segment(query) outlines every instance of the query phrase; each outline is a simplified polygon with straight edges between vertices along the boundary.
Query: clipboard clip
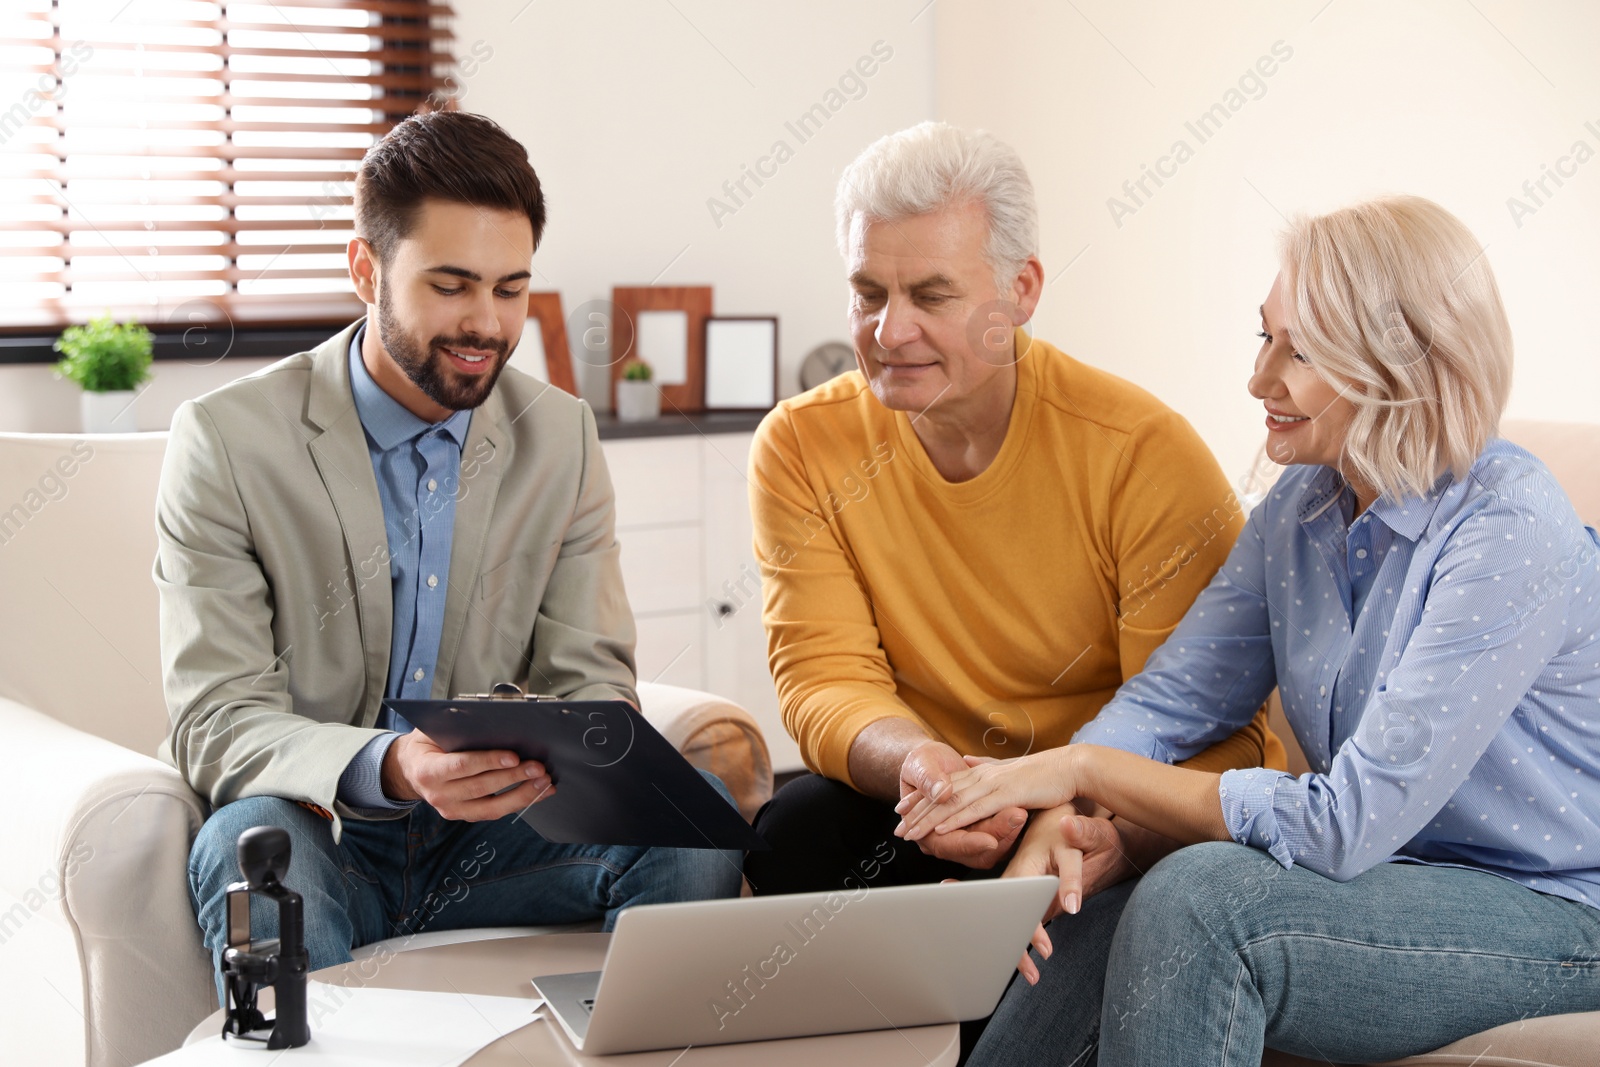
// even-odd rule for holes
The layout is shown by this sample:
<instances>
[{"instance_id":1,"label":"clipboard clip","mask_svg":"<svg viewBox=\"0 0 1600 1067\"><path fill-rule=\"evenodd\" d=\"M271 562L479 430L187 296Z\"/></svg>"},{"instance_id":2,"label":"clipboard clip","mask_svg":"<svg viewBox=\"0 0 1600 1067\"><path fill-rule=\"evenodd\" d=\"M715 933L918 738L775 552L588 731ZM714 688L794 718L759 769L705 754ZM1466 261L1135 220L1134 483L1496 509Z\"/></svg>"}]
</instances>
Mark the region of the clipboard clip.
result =
<instances>
[{"instance_id":1,"label":"clipboard clip","mask_svg":"<svg viewBox=\"0 0 1600 1067\"><path fill-rule=\"evenodd\" d=\"M560 699L554 695L525 693L517 684L510 682L495 682L489 693L458 694L455 700L554 701Z\"/></svg>"}]
</instances>

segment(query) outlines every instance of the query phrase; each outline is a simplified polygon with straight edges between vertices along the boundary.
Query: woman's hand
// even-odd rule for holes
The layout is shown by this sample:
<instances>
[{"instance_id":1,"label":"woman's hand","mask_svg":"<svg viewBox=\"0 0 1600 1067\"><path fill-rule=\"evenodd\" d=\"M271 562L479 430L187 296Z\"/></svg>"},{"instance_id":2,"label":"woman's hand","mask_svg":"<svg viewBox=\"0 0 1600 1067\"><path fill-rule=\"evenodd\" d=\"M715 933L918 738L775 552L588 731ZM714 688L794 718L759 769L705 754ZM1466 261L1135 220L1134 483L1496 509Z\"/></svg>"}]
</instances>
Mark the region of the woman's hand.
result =
<instances>
[{"instance_id":1,"label":"woman's hand","mask_svg":"<svg viewBox=\"0 0 1600 1067\"><path fill-rule=\"evenodd\" d=\"M1059 874L1063 886L1081 870L1081 854L1066 845L1059 828L1062 817L1074 811L1069 805L1060 808L1039 812L1031 822L1002 877L1009 878ZM1037 951L1042 959L1048 959L1054 949L1044 926L1064 910L1077 911L1076 899L1069 899L1064 887L1053 896L1045 914L1030 939L1030 946ZM1017 969L1029 984L1036 984L1039 978L1038 968L1025 947Z\"/></svg>"},{"instance_id":2,"label":"woman's hand","mask_svg":"<svg viewBox=\"0 0 1600 1067\"><path fill-rule=\"evenodd\" d=\"M996 761L966 756L967 770L950 775L949 786L936 801L916 790L905 795L895 809L903 818L894 832L909 841L916 841L931 832L944 833L969 825L1012 806L1033 810L1058 807L1072 801L1078 795L1072 746L1067 746L1007 761Z\"/></svg>"},{"instance_id":3,"label":"woman's hand","mask_svg":"<svg viewBox=\"0 0 1600 1067\"><path fill-rule=\"evenodd\" d=\"M1083 816L1070 804L1036 814L1003 877L1057 876L1059 887L1029 944L1046 960L1054 949L1044 926L1063 913L1076 915L1083 900L1126 879L1136 871L1125 851L1118 826L1108 818ZM1027 982L1035 985L1039 976L1038 968L1025 950L1017 968Z\"/></svg>"}]
</instances>

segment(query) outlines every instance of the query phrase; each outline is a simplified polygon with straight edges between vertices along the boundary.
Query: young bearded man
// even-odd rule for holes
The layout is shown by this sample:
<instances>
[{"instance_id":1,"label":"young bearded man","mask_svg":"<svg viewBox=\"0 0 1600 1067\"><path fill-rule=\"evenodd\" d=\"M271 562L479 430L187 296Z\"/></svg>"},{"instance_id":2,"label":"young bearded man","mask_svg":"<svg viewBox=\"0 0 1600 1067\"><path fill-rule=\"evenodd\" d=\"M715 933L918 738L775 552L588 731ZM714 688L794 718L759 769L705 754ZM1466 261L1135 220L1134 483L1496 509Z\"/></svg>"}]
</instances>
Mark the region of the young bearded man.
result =
<instances>
[{"instance_id":1,"label":"young bearded man","mask_svg":"<svg viewBox=\"0 0 1600 1067\"><path fill-rule=\"evenodd\" d=\"M162 753L215 808L190 853L190 888L207 947L219 955L226 942L225 888L239 877L234 846L240 831L265 823L288 829L294 851L288 885L303 894L311 969L348 961L352 947L419 930L603 920L607 930L628 905L738 895L738 856L706 851L547 843L516 814L553 793L549 771L508 751L445 752L380 706L384 698L443 698L509 681L564 698L636 700L633 652L635 632L619 569L613 496L592 413L585 403L505 366L527 320L529 267L546 221L541 188L522 146L488 118L439 110L407 118L367 153L357 177L349 275L370 313L324 343L180 407L174 419L156 510L164 679L172 726ZM276 916L257 908L255 937L275 936Z\"/></svg>"}]
</instances>

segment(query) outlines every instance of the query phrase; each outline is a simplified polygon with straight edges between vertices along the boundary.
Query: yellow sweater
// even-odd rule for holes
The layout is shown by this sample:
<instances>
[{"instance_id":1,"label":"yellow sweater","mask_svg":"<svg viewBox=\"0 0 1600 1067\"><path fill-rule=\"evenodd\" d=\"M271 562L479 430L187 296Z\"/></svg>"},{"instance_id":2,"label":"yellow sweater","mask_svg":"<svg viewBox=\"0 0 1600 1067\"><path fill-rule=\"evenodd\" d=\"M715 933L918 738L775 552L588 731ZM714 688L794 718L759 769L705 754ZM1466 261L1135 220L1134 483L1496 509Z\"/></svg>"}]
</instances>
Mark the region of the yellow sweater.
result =
<instances>
[{"instance_id":1,"label":"yellow sweater","mask_svg":"<svg viewBox=\"0 0 1600 1067\"><path fill-rule=\"evenodd\" d=\"M857 371L782 403L761 422L751 456L751 499L770 659L784 721L811 769L849 783L848 752L861 729L886 716L915 720L963 753L1004 758L1065 744L1162 643L1221 564L1243 525L1243 510L1208 449L1186 421L1147 392L1018 331L1018 388L1006 437L990 468L965 483L948 483L932 465L904 413L883 408ZM1267 728L1264 710L1248 727L1188 762L1209 770L1286 763L1283 747Z\"/></svg>"}]
</instances>

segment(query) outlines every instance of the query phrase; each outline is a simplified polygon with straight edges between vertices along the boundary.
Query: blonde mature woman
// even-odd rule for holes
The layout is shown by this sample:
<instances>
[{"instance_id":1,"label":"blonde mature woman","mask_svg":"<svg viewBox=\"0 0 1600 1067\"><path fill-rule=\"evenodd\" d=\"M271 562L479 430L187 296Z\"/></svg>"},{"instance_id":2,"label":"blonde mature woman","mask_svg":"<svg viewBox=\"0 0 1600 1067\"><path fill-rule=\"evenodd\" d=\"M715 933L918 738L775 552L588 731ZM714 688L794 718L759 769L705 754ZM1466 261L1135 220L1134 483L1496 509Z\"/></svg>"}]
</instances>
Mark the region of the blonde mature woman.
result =
<instances>
[{"instance_id":1,"label":"blonde mature woman","mask_svg":"<svg viewBox=\"0 0 1600 1067\"><path fill-rule=\"evenodd\" d=\"M1600 543L1538 459L1495 435L1512 376L1511 336L1492 274L1478 244L1459 220L1428 200L1396 196L1294 223L1282 243L1281 270L1262 307L1262 343L1248 389L1264 403L1268 454L1289 467L1250 519L1225 564L1165 643L1069 745L1008 762L979 762L901 803L903 837L950 831L1009 806L1096 805L1186 844L1142 877L1080 900L1075 851L1040 839L1007 873L1060 872L1062 914L1035 937L1040 962L1027 959L970 1062L1259 1065L1263 1045L1323 1060L1373 1062L1421 1052L1520 1017L1600 1009ZM1169 765L1240 728L1275 685L1312 770L1301 776L1261 769L1209 773ZM1115 924L1103 990L1048 962L1051 935L1092 943L1074 924Z\"/></svg>"}]
</instances>

